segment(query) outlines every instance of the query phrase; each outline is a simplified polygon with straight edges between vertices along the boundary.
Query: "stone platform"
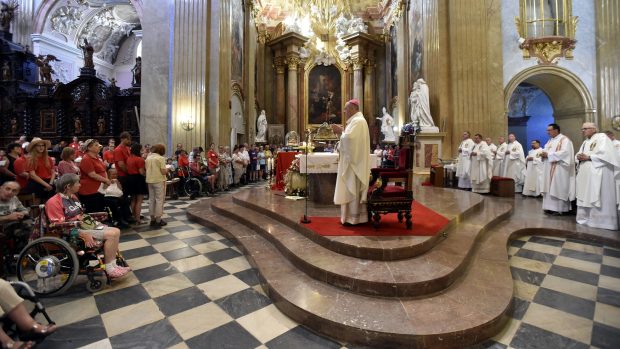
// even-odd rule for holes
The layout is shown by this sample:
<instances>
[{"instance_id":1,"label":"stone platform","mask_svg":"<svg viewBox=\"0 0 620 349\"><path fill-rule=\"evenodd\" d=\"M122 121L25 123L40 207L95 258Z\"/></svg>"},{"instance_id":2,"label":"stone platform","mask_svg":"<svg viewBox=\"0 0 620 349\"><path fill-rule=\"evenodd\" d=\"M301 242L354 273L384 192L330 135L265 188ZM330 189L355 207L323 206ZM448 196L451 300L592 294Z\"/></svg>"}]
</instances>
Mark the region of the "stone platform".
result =
<instances>
[{"instance_id":1,"label":"stone platform","mask_svg":"<svg viewBox=\"0 0 620 349\"><path fill-rule=\"evenodd\" d=\"M260 273L262 286L282 312L315 331L349 343L388 348L458 348L478 343L495 334L502 328L506 313L510 311L513 289L506 246L511 237L529 234L561 235L602 242L612 246L620 246L617 232L609 232L575 226L573 217L544 217L536 201L491 198L456 190L419 186L414 193L416 200L448 218L450 222L443 232L431 237L408 236L394 237L321 237L297 223L304 212L304 202L285 199L282 195L263 189L246 190L232 196L202 201L189 207L187 213L189 217L203 224L217 228L219 232L237 243ZM339 216L339 206L309 204L309 216Z\"/></svg>"}]
</instances>

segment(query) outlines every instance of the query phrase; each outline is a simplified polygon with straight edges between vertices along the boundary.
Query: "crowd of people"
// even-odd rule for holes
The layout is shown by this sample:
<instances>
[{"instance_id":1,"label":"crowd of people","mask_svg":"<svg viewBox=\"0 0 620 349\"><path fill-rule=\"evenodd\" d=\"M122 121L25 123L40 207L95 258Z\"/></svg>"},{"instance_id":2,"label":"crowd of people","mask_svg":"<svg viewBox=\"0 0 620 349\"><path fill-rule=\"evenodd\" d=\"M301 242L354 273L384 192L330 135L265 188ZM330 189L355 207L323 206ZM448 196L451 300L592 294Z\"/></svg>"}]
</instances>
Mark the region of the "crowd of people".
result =
<instances>
[{"instance_id":1,"label":"crowd of people","mask_svg":"<svg viewBox=\"0 0 620 349\"><path fill-rule=\"evenodd\" d=\"M577 223L593 227L614 230L618 230L618 205L620 201L620 141L616 140L612 131L600 133L594 123L584 123L581 130L585 139L576 153L571 140L560 132L560 125L550 124L547 129L550 140L542 147L540 140L533 140L529 151L526 155L523 147L517 140L514 134L509 134L507 143L503 137L498 137L498 146L489 138L484 139L481 134L475 134L473 140L468 131L464 132L458 150L458 160L456 171L459 188L479 193L489 193L492 177L510 178L514 180L515 192L530 197L543 197L543 210L548 215L563 215L573 211L573 203L576 204Z\"/></svg>"}]
</instances>

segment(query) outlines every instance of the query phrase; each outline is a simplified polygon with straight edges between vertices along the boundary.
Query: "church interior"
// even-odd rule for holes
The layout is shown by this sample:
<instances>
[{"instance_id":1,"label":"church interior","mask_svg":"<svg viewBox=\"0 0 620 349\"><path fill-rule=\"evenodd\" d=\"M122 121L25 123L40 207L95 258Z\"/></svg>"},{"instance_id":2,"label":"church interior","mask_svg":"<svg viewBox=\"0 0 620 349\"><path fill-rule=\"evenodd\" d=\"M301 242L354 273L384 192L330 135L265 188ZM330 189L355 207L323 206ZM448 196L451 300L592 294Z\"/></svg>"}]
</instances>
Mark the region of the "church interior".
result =
<instances>
[{"instance_id":1,"label":"church interior","mask_svg":"<svg viewBox=\"0 0 620 349\"><path fill-rule=\"evenodd\" d=\"M595 0L1 0L0 9L0 280L20 296L29 312L37 299L44 307L29 320L48 325L36 336L24 336L5 290L0 288L0 343L2 348L393 348L620 348L620 140L620 0ZM107 220L87 229L80 220L60 234L49 205L58 196L69 223L67 204L74 194L96 222L101 207ZM115 262L108 262L107 247L114 243L107 226L118 230ZM10 225L33 218L23 241ZM129 173L131 156L142 159L143 170ZM13 219L13 198L29 211ZM102 241L97 251L81 235L83 231ZM51 180L38 170L49 155ZM118 182L123 188L116 197L106 189ZM94 180L97 188L85 195L81 190ZM68 161L76 170L67 172L58 164ZM94 160L103 172L88 166Z\"/></svg>"}]
</instances>

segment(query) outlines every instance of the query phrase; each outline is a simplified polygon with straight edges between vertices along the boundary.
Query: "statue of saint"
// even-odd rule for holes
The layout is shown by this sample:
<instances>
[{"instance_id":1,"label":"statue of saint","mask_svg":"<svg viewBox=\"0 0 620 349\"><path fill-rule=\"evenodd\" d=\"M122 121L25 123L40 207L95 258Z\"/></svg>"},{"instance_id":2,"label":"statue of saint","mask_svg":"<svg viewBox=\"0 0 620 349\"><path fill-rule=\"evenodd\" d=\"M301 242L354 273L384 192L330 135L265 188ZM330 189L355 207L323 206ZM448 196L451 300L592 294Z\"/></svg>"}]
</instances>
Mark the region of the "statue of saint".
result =
<instances>
[{"instance_id":1,"label":"statue of saint","mask_svg":"<svg viewBox=\"0 0 620 349\"><path fill-rule=\"evenodd\" d=\"M393 128L394 124L393 117L387 113L387 110L384 106L382 110L383 114L382 117L378 117L375 119L381 120L381 131L384 137L383 142L395 142L396 140Z\"/></svg>"},{"instance_id":2,"label":"statue of saint","mask_svg":"<svg viewBox=\"0 0 620 349\"><path fill-rule=\"evenodd\" d=\"M11 23L15 16L15 13L19 5L17 1L13 1L7 2L2 1L0 5L0 26L4 32L9 32Z\"/></svg>"},{"instance_id":3,"label":"statue of saint","mask_svg":"<svg viewBox=\"0 0 620 349\"><path fill-rule=\"evenodd\" d=\"M413 89L410 95L409 100L411 106L410 117L412 122L419 123L420 128L424 129L425 128L429 129L430 128L436 129L435 125L430 112L429 93L429 87L423 79L418 79L414 84Z\"/></svg>"},{"instance_id":4,"label":"statue of saint","mask_svg":"<svg viewBox=\"0 0 620 349\"><path fill-rule=\"evenodd\" d=\"M11 72L11 68L9 62L10 61L5 61L2 67L2 80L5 81L11 80L12 76Z\"/></svg>"},{"instance_id":5,"label":"statue of saint","mask_svg":"<svg viewBox=\"0 0 620 349\"><path fill-rule=\"evenodd\" d=\"M52 75L55 72L50 64L51 61L60 61L54 56L49 54L47 55L41 55L37 56L35 63L39 68L39 72L40 82L46 84L53 84Z\"/></svg>"},{"instance_id":6,"label":"statue of saint","mask_svg":"<svg viewBox=\"0 0 620 349\"><path fill-rule=\"evenodd\" d=\"M265 110L262 110L261 113L258 118L257 123L257 132L255 142L260 143L268 142L267 141L266 135L267 133L267 128L268 124L265 112Z\"/></svg>"},{"instance_id":7,"label":"statue of saint","mask_svg":"<svg viewBox=\"0 0 620 349\"><path fill-rule=\"evenodd\" d=\"M93 59L94 49L92 45L90 44L86 38L84 38L84 44L79 46L80 49L82 49L84 61L84 68L94 68L94 64Z\"/></svg>"},{"instance_id":8,"label":"statue of saint","mask_svg":"<svg viewBox=\"0 0 620 349\"><path fill-rule=\"evenodd\" d=\"M9 134L14 135L18 133L18 123L16 118L14 116L10 121L10 125L11 133Z\"/></svg>"},{"instance_id":9,"label":"statue of saint","mask_svg":"<svg viewBox=\"0 0 620 349\"><path fill-rule=\"evenodd\" d=\"M134 66L131 70L132 74L133 72L133 77L132 86L140 86L141 84L141 57L136 57L136 62Z\"/></svg>"},{"instance_id":10,"label":"statue of saint","mask_svg":"<svg viewBox=\"0 0 620 349\"><path fill-rule=\"evenodd\" d=\"M81 134L83 132L82 128L82 124L80 119L77 115L74 121L74 133L77 135Z\"/></svg>"},{"instance_id":11,"label":"statue of saint","mask_svg":"<svg viewBox=\"0 0 620 349\"><path fill-rule=\"evenodd\" d=\"M106 123L104 118L103 115L100 115L97 121L97 126L98 134L100 135L104 135L106 132L105 127L106 129Z\"/></svg>"}]
</instances>

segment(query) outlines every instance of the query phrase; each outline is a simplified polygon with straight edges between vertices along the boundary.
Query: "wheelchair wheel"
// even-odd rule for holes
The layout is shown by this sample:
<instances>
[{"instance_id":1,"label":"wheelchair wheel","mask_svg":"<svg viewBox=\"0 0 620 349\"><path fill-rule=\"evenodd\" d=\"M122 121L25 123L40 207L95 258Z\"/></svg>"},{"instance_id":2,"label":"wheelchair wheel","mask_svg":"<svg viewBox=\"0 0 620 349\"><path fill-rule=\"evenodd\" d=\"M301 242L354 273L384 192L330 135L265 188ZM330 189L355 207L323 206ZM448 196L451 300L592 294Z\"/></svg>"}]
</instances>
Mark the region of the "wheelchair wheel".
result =
<instances>
[{"instance_id":1,"label":"wheelchair wheel","mask_svg":"<svg viewBox=\"0 0 620 349\"><path fill-rule=\"evenodd\" d=\"M104 288L106 284L106 280L107 280L105 276L93 276L91 281L90 278L86 283L86 288L89 292L94 293L99 291L103 289Z\"/></svg>"},{"instance_id":2,"label":"wheelchair wheel","mask_svg":"<svg viewBox=\"0 0 620 349\"><path fill-rule=\"evenodd\" d=\"M184 183L183 188L186 194L186 196L199 195L202 191L202 183L196 178L190 178Z\"/></svg>"},{"instance_id":3,"label":"wheelchair wheel","mask_svg":"<svg viewBox=\"0 0 620 349\"><path fill-rule=\"evenodd\" d=\"M75 251L66 241L55 237L43 237L29 243L22 251L19 256L17 266L17 275L19 280L28 284L36 294L44 296L58 295L67 290L74 282L79 272L79 260Z\"/></svg>"}]
</instances>

